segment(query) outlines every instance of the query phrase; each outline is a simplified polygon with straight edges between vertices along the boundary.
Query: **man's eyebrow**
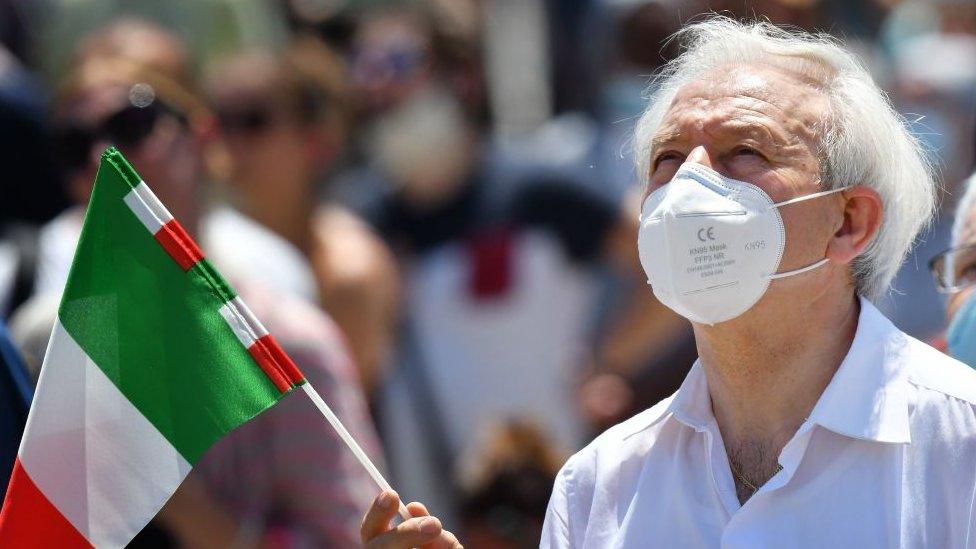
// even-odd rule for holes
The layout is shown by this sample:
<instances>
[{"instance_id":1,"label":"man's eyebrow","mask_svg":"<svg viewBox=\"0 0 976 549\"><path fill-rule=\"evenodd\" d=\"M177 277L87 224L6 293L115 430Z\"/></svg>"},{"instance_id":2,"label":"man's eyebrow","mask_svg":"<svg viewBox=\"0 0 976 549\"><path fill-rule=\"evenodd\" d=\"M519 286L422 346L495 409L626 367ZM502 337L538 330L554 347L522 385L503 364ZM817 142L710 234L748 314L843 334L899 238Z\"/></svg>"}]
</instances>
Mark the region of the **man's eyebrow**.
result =
<instances>
[{"instance_id":1,"label":"man's eyebrow","mask_svg":"<svg viewBox=\"0 0 976 549\"><path fill-rule=\"evenodd\" d=\"M763 124L752 123L739 120L730 120L728 123L723 125L722 131L732 136L739 137L747 137L753 139L763 145L773 146L790 144L790 140L788 135L776 128Z\"/></svg>"},{"instance_id":2,"label":"man's eyebrow","mask_svg":"<svg viewBox=\"0 0 976 549\"><path fill-rule=\"evenodd\" d=\"M776 146L790 144L792 140L785 134L766 125L747 122L740 120L732 119L724 122L713 132L726 137L737 138L747 137L756 141L763 146ZM679 143L685 140L686 134L680 130L670 129L657 134L651 139L650 148L651 155L655 154L659 149L667 145Z\"/></svg>"},{"instance_id":3,"label":"man's eyebrow","mask_svg":"<svg viewBox=\"0 0 976 549\"><path fill-rule=\"evenodd\" d=\"M652 155L659 149L666 145L680 141L684 133L676 130L670 130L665 132L657 134L652 138L650 145L650 151Z\"/></svg>"}]
</instances>

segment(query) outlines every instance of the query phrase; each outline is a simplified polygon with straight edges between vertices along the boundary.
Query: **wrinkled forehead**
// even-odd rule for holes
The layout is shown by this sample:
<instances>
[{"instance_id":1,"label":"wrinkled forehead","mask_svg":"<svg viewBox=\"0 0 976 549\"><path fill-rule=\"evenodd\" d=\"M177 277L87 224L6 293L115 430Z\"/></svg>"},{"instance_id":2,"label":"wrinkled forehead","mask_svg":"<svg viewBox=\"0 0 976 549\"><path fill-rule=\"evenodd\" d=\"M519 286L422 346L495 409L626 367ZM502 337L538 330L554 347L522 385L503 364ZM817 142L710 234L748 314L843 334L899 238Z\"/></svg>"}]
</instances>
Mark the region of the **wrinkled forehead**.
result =
<instances>
[{"instance_id":1,"label":"wrinkled forehead","mask_svg":"<svg viewBox=\"0 0 976 549\"><path fill-rule=\"evenodd\" d=\"M777 124L792 133L806 137L821 127L829 112L829 100L821 85L821 77L814 68L807 72L800 72L794 67L783 67L775 65L729 64L706 72L679 89L666 112L658 129L659 133L678 129L673 126L689 122L702 123L702 119L721 119L732 118L746 122L750 120L763 124ZM804 63L798 67L813 67L811 63Z\"/></svg>"},{"instance_id":2,"label":"wrinkled forehead","mask_svg":"<svg viewBox=\"0 0 976 549\"><path fill-rule=\"evenodd\" d=\"M707 90L713 94L724 93L739 93L773 98L777 97L801 99L822 96L827 73L816 64L811 62L782 61L777 58L769 58L768 62L726 63L704 72L680 89L675 99L688 93L700 93Z\"/></svg>"}]
</instances>

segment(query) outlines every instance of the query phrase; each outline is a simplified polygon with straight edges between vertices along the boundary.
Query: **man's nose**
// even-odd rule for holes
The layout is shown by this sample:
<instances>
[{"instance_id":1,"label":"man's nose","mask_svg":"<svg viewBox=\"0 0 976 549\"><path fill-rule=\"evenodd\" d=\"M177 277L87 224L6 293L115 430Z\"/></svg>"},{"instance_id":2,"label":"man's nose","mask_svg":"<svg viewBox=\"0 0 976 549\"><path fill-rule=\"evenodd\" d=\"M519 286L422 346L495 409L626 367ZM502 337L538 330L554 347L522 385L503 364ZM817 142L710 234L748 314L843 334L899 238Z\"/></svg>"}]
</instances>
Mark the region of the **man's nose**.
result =
<instances>
[{"instance_id":1,"label":"man's nose","mask_svg":"<svg viewBox=\"0 0 976 549\"><path fill-rule=\"evenodd\" d=\"M714 170L715 168L709 155L704 146L696 146L688 155L685 162L692 163L697 163Z\"/></svg>"}]
</instances>

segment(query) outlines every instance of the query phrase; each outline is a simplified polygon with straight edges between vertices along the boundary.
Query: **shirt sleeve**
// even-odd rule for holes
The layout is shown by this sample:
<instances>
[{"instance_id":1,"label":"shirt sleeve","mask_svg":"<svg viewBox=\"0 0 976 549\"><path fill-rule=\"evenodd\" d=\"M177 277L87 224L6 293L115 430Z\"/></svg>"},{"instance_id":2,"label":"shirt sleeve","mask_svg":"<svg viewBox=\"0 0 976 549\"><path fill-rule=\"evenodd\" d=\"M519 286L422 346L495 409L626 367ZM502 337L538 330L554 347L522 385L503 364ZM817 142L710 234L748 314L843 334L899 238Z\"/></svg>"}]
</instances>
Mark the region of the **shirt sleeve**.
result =
<instances>
[{"instance_id":1,"label":"shirt sleeve","mask_svg":"<svg viewBox=\"0 0 976 549\"><path fill-rule=\"evenodd\" d=\"M966 541L965 546L968 547L976 547L976 488L974 488L972 497L970 498L969 523L967 529Z\"/></svg>"},{"instance_id":2,"label":"shirt sleeve","mask_svg":"<svg viewBox=\"0 0 976 549\"><path fill-rule=\"evenodd\" d=\"M212 494L239 520L244 531L264 532L265 540L288 545L318 547L353 547L358 545L359 522L369 503L379 490L303 391L298 390L284 398L275 406L220 440L195 467L193 473L202 475ZM324 315L303 304L258 292L253 287L244 297L319 393L379 467L383 467L379 443L352 365L337 329ZM267 302L272 296L283 306L270 309Z\"/></svg>"},{"instance_id":3,"label":"shirt sleeve","mask_svg":"<svg viewBox=\"0 0 976 549\"><path fill-rule=\"evenodd\" d=\"M570 501L567 495L567 485L569 481L570 472L564 467L557 477L548 506L543 528L540 545L540 549L560 549L572 547L568 522Z\"/></svg>"},{"instance_id":4,"label":"shirt sleeve","mask_svg":"<svg viewBox=\"0 0 976 549\"><path fill-rule=\"evenodd\" d=\"M273 496L269 515L276 515L285 529L295 532L299 538L316 546L355 546L358 542L358 528L361 516L378 490L345 445L306 396L300 391L279 404L282 413L276 415ZM307 347L290 348L283 340L283 345L303 371L308 379L374 461L383 466L375 450L378 445L365 411L365 406L356 390L332 372L327 372L329 357L320 350Z\"/></svg>"}]
</instances>

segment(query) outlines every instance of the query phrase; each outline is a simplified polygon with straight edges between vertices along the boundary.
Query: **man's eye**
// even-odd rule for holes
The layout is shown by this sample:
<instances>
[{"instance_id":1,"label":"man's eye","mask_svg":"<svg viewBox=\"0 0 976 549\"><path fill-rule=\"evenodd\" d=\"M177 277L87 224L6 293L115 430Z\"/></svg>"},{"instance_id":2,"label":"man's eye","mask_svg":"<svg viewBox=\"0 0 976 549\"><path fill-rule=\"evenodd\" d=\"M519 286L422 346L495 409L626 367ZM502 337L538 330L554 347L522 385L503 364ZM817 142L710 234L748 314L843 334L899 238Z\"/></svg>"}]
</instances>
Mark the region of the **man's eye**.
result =
<instances>
[{"instance_id":1,"label":"man's eye","mask_svg":"<svg viewBox=\"0 0 976 549\"><path fill-rule=\"evenodd\" d=\"M755 149L747 146L742 146L737 148L733 152L733 154L738 156L740 155L753 156L757 156L762 157L761 153Z\"/></svg>"},{"instance_id":2,"label":"man's eye","mask_svg":"<svg viewBox=\"0 0 976 549\"><path fill-rule=\"evenodd\" d=\"M671 160L680 160L681 158L679 154L675 152L671 151L667 151L658 155L654 160L653 167L656 168L664 162Z\"/></svg>"}]
</instances>

